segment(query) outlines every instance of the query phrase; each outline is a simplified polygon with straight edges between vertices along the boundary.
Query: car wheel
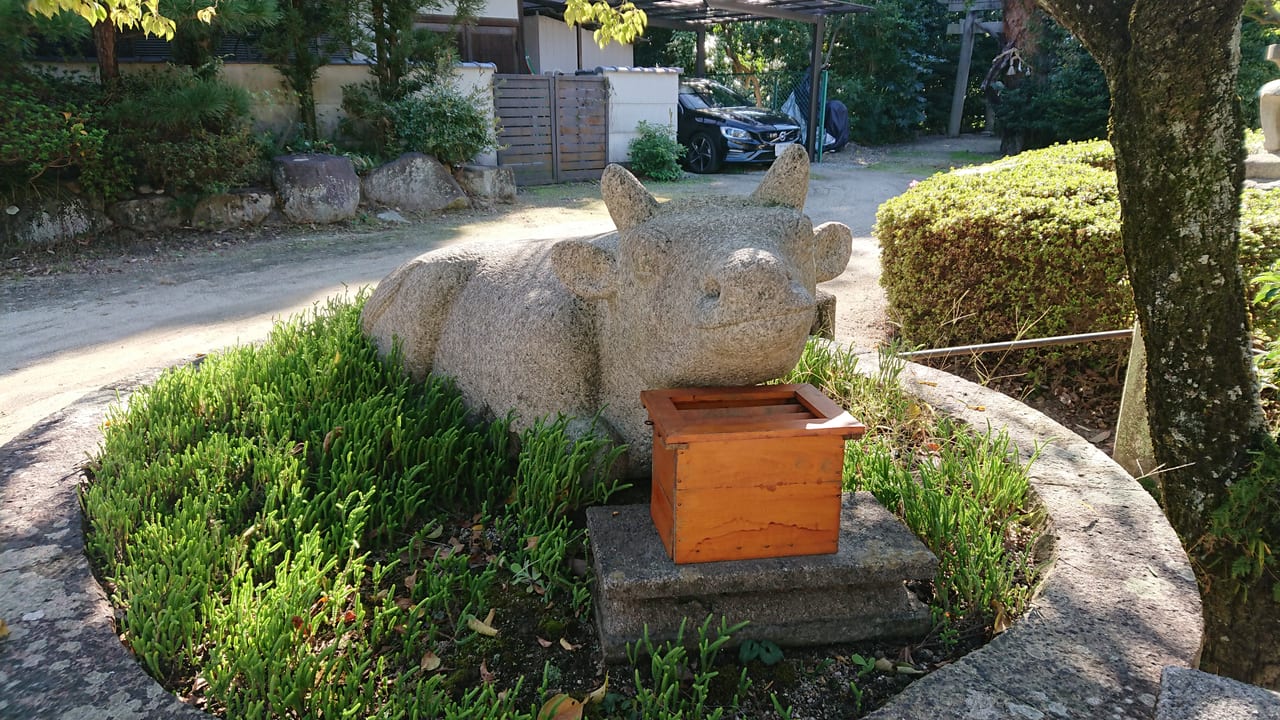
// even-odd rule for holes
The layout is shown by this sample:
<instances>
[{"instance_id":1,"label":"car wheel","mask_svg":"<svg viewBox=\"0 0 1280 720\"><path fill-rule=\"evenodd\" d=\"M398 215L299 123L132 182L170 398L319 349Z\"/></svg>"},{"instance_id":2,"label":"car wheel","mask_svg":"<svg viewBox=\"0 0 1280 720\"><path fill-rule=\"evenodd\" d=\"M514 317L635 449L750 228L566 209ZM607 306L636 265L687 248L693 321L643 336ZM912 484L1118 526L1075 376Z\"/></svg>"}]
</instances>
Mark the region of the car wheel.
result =
<instances>
[{"instance_id":1,"label":"car wheel","mask_svg":"<svg viewBox=\"0 0 1280 720\"><path fill-rule=\"evenodd\" d=\"M706 132L696 132L690 138L685 158L687 167L693 172L701 174L718 172L723 161L723 151L715 138Z\"/></svg>"}]
</instances>

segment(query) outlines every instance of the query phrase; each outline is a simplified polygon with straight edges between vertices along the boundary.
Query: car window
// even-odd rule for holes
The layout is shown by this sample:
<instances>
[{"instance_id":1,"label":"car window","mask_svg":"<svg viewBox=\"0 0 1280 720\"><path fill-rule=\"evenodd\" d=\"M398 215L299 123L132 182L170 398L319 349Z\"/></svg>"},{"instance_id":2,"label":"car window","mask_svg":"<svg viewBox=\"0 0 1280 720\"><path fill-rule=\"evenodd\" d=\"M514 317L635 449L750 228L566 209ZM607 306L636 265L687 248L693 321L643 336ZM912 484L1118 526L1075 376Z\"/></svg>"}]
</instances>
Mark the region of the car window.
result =
<instances>
[{"instance_id":1,"label":"car window","mask_svg":"<svg viewBox=\"0 0 1280 720\"><path fill-rule=\"evenodd\" d=\"M727 87L714 82L706 82L681 84L681 93L691 109L740 107L755 105L751 101Z\"/></svg>"}]
</instances>

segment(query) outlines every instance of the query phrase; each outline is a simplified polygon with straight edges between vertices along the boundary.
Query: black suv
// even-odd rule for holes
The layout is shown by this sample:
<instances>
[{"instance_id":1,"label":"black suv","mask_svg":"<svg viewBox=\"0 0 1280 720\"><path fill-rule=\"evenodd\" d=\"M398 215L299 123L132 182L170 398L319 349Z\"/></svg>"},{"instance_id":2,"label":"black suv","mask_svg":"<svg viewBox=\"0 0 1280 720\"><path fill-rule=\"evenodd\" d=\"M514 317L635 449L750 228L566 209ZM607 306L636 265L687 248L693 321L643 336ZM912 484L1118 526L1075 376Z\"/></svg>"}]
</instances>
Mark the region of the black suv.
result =
<instances>
[{"instance_id":1,"label":"black suv","mask_svg":"<svg viewBox=\"0 0 1280 720\"><path fill-rule=\"evenodd\" d=\"M775 157L775 146L801 142L801 129L790 116L776 111L756 107L746 98L721 84L703 78L691 78L681 82L678 103L678 140L686 148L685 165L694 173L710 173L718 171L724 162L771 162Z\"/></svg>"}]
</instances>

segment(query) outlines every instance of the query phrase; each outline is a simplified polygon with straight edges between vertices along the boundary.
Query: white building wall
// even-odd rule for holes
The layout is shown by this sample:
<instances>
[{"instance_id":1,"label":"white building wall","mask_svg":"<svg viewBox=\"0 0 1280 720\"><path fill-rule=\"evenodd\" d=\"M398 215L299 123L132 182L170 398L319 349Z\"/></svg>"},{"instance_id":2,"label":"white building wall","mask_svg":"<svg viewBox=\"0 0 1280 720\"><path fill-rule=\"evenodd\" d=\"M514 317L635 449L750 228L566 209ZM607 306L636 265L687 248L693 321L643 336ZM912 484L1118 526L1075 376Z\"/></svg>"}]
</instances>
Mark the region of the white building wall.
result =
<instances>
[{"instance_id":1,"label":"white building wall","mask_svg":"<svg viewBox=\"0 0 1280 720\"><path fill-rule=\"evenodd\" d=\"M637 136L636 128L640 120L669 127L674 137L676 122L676 107L679 88L680 69L676 68L652 68L604 67L604 74L610 86L610 101L608 162L625 162L629 160L629 142Z\"/></svg>"},{"instance_id":2,"label":"white building wall","mask_svg":"<svg viewBox=\"0 0 1280 720\"><path fill-rule=\"evenodd\" d=\"M519 19L519 5L517 0L487 0L477 16L482 18ZM455 5L451 3L444 3L440 9L432 12L433 14L454 16Z\"/></svg>"},{"instance_id":3,"label":"white building wall","mask_svg":"<svg viewBox=\"0 0 1280 720\"><path fill-rule=\"evenodd\" d=\"M633 63L633 49L631 45L620 45L613 41L601 49L594 40L592 31L569 27L560 20L541 16L533 16L524 18L522 28L526 52L537 74L558 72L571 74L579 70L593 70L598 67L607 66L627 67ZM578 63L579 47L581 51L582 63Z\"/></svg>"},{"instance_id":4,"label":"white building wall","mask_svg":"<svg viewBox=\"0 0 1280 720\"><path fill-rule=\"evenodd\" d=\"M456 65L454 74L459 89L465 93L475 92L481 97L489 124L493 125L496 112L492 85L496 67L493 63L484 63L466 62ZM476 165L497 166L497 155L495 150L476 157L473 161Z\"/></svg>"}]
</instances>

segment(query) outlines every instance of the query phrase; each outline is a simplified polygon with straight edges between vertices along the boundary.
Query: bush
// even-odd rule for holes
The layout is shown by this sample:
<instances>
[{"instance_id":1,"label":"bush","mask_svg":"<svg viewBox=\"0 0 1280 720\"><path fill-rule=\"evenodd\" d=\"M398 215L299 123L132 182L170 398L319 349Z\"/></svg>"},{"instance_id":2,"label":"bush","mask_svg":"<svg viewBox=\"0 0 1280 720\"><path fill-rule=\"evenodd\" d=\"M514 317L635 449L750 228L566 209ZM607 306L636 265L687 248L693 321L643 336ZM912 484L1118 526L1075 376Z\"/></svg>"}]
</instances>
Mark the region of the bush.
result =
<instances>
[{"instance_id":1,"label":"bush","mask_svg":"<svg viewBox=\"0 0 1280 720\"><path fill-rule=\"evenodd\" d=\"M103 113L103 122L109 128L108 148L112 155L127 159L133 175L119 180L126 189L135 183L149 183L176 193L203 193L218 192L254 179L263 173L258 145L249 128L251 98L247 91L212 77L200 77L191 69L171 67L162 70L124 76L119 93Z\"/></svg>"},{"instance_id":2,"label":"bush","mask_svg":"<svg viewBox=\"0 0 1280 720\"><path fill-rule=\"evenodd\" d=\"M1050 147L980 167L936 175L880 206L875 232L882 246L883 280L893 316L908 342L934 347L1009 340L1021 335L1046 336L1121 329L1132 324L1133 305L1124 262L1113 154L1109 144L1099 141ZM1280 256L1280 194L1246 188L1242 202L1241 259L1245 278L1253 278ZM1127 349L1115 343L1078 344L1055 354L1060 358L1112 364L1121 362Z\"/></svg>"},{"instance_id":3,"label":"bush","mask_svg":"<svg viewBox=\"0 0 1280 720\"><path fill-rule=\"evenodd\" d=\"M0 167L7 182L23 183L32 181L51 170L92 166L101 159L105 130L95 125L87 109L72 102L52 99L38 80L31 79L26 81L0 82Z\"/></svg>"},{"instance_id":4,"label":"bush","mask_svg":"<svg viewBox=\"0 0 1280 720\"><path fill-rule=\"evenodd\" d=\"M390 159L404 152L419 152L434 156L440 162L455 166L468 162L478 154L497 148L495 129L481 104L479 95L463 93L445 82L436 82L411 95L395 100L388 101L381 98L372 83L348 86L343 88L343 107L349 116L342 124L342 130L360 149L385 159Z\"/></svg>"},{"instance_id":5,"label":"bush","mask_svg":"<svg viewBox=\"0 0 1280 720\"><path fill-rule=\"evenodd\" d=\"M640 121L637 126L637 136L631 140L628 147L631 167L634 172L657 181L675 181L684 177L678 162L685 152L676 140L669 126Z\"/></svg>"}]
</instances>

